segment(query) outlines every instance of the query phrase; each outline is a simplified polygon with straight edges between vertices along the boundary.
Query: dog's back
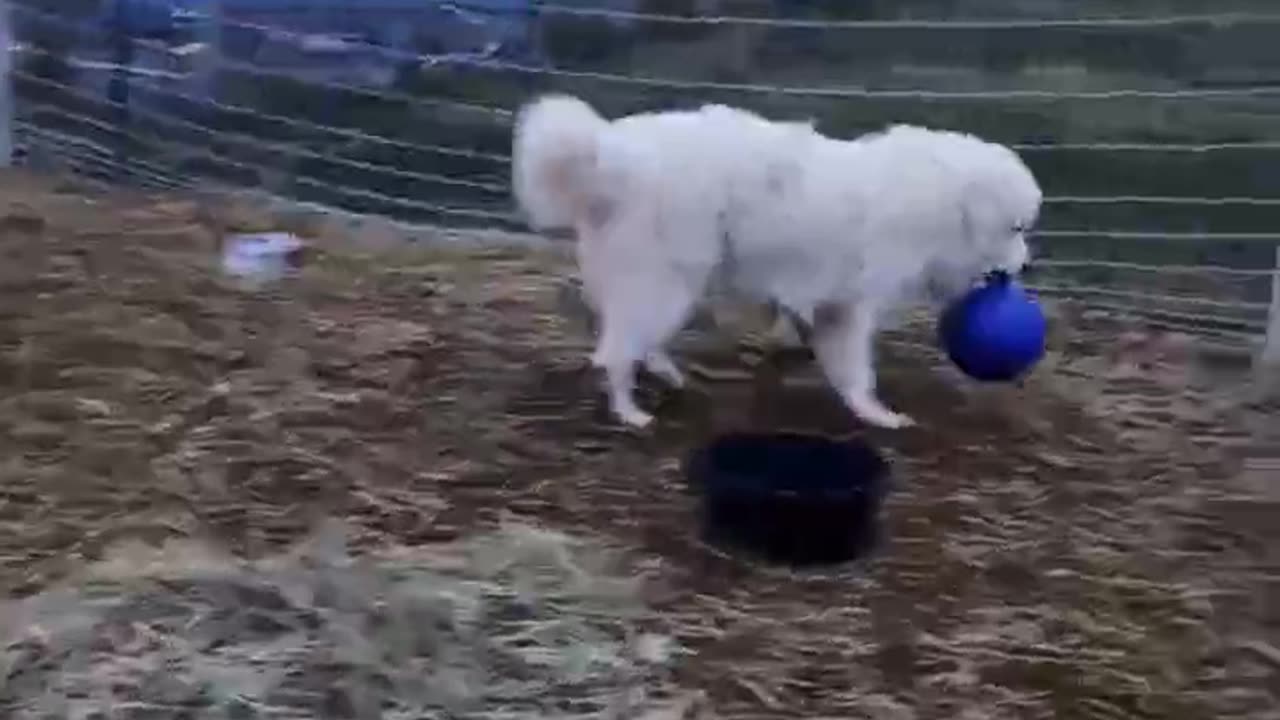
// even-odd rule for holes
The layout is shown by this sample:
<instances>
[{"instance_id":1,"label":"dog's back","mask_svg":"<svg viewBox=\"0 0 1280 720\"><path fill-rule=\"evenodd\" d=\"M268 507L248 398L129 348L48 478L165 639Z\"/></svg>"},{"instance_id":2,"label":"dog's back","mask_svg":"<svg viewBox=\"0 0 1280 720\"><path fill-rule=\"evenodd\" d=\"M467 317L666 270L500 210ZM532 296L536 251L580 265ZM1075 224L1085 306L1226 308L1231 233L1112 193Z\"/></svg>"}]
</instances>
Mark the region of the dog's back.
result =
<instances>
[{"instance_id":1,"label":"dog's back","mask_svg":"<svg viewBox=\"0 0 1280 720\"><path fill-rule=\"evenodd\" d=\"M620 159L619 166L624 166L658 190L671 190L667 200L675 205L696 205L707 211L722 213L730 210L724 205L733 201L735 193L753 178L763 181L768 157L775 154L786 155L785 146L797 133L812 134L812 125L771 122L750 112L721 105L707 105L695 110L673 111L629 116L615 121L607 135L609 143Z\"/></svg>"}]
</instances>

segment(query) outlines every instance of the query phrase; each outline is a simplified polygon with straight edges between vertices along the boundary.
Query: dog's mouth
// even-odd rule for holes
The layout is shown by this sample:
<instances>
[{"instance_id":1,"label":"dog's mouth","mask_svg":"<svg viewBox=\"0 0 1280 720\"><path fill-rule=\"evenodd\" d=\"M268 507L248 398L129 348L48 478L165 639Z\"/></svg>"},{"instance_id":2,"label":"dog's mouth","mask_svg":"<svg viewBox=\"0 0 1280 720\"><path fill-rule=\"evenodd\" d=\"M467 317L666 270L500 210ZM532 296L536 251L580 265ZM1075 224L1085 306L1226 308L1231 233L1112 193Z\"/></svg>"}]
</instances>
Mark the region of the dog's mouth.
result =
<instances>
[{"instance_id":1,"label":"dog's mouth","mask_svg":"<svg viewBox=\"0 0 1280 720\"><path fill-rule=\"evenodd\" d=\"M987 272L982 276L981 284L985 285L1008 284L1013 278L1012 273L1005 269L995 269Z\"/></svg>"},{"instance_id":2,"label":"dog's mouth","mask_svg":"<svg viewBox=\"0 0 1280 720\"><path fill-rule=\"evenodd\" d=\"M998 268L987 271L982 277L983 283L988 284L999 282L1009 282L1013 280L1022 280L1030 277L1034 277L1038 268L1034 263L1028 262L1020 267L1016 270L1011 270L1004 268Z\"/></svg>"}]
</instances>

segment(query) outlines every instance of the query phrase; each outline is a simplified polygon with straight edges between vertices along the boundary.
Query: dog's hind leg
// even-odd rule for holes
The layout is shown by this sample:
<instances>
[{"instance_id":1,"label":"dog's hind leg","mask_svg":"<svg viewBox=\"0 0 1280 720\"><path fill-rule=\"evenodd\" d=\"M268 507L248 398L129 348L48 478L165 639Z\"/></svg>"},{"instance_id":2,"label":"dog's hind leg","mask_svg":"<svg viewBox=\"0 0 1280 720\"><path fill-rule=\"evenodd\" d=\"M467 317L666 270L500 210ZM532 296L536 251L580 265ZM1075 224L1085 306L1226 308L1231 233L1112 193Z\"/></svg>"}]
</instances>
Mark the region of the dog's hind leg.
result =
<instances>
[{"instance_id":1,"label":"dog's hind leg","mask_svg":"<svg viewBox=\"0 0 1280 720\"><path fill-rule=\"evenodd\" d=\"M891 429L907 427L916 424L910 417L890 410L877 398L874 351L877 310L872 304L866 302L845 306L825 306L816 313L813 330L815 353L827 377L852 412L868 424Z\"/></svg>"},{"instance_id":2,"label":"dog's hind leg","mask_svg":"<svg viewBox=\"0 0 1280 720\"><path fill-rule=\"evenodd\" d=\"M645 368L651 373L676 389L684 387L685 383L684 376L668 353L663 349L659 348L650 352L646 357L644 361Z\"/></svg>"},{"instance_id":3,"label":"dog's hind leg","mask_svg":"<svg viewBox=\"0 0 1280 720\"><path fill-rule=\"evenodd\" d=\"M644 428L652 422L653 417L639 407L634 398L636 358L606 331L592 359L593 365L603 370L606 376L606 384L611 413L623 423L638 428Z\"/></svg>"},{"instance_id":4,"label":"dog's hind leg","mask_svg":"<svg viewBox=\"0 0 1280 720\"><path fill-rule=\"evenodd\" d=\"M681 282L671 283L665 277L650 285L632 286L639 279L633 274L624 284L613 286L602 304L602 331L598 345L592 357L592 363L606 372L609 397L612 411L619 420L634 427L644 427L652 421L652 416L640 409L633 398L636 364L643 362L657 374L678 377L681 383L683 378L663 349L666 343L686 321L692 309L697 293ZM633 292L633 287L660 288L661 292Z\"/></svg>"}]
</instances>

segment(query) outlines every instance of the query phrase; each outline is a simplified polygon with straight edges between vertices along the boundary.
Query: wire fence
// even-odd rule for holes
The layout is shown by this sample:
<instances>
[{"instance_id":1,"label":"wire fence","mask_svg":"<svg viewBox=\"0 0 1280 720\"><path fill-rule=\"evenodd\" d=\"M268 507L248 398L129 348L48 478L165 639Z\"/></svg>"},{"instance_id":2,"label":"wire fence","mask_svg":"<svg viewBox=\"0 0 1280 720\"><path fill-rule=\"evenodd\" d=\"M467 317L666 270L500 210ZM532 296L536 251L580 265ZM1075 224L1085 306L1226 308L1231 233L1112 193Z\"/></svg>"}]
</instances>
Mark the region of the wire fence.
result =
<instances>
[{"instance_id":1,"label":"wire fence","mask_svg":"<svg viewBox=\"0 0 1280 720\"><path fill-rule=\"evenodd\" d=\"M216 186L255 190L292 201L421 226L522 231L507 186L511 121L520 101L554 88L583 95L610 114L715 101L751 107L772 116L814 119L827 134L849 136L898 121L968 130L1019 149L1047 189L1046 208L1037 239L1042 293L1236 344L1255 345L1270 332L1271 352L1280 356L1280 300L1275 292L1280 225L1280 53L1266 38L1280 27L1280 13L1247 13L1082 18L932 19L698 15L541 3L502 11L483 3L425 3L411 10L363 5L347 12L210 0L202 12L180 11L161 2L122 3L74 12L76 4L14 0L5 5L11 28L14 158L35 165L50 160L97 181L170 189Z\"/></svg>"}]
</instances>

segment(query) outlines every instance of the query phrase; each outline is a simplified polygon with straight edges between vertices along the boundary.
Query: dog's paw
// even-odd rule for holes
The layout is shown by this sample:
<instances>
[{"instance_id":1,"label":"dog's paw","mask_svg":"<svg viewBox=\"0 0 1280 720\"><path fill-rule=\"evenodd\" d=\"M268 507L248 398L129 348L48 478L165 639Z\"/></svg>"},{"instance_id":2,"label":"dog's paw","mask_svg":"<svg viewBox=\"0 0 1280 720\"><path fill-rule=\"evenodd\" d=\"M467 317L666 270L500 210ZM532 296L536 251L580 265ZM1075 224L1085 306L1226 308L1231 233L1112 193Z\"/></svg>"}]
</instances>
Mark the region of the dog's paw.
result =
<instances>
[{"instance_id":1,"label":"dog's paw","mask_svg":"<svg viewBox=\"0 0 1280 720\"><path fill-rule=\"evenodd\" d=\"M914 427L918 424L912 417L904 414L892 412L885 418L886 422L880 426L889 429L902 429Z\"/></svg>"},{"instance_id":2,"label":"dog's paw","mask_svg":"<svg viewBox=\"0 0 1280 720\"><path fill-rule=\"evenodd\" d=\"M914 419L904 414L887 411L883 413L869 414L859 414L858 417L866 423L879 428L894 430L913 427L917 424Z\"/></svg>"},{"instance_id":3,"label":"dog's paw","mask_svg":"<svg viewBox=\"0 0 1280 720\"><path fill-rule=\"evenodd\" d=\"M615 415L622 424L636 430L642 430L648 427L652 424L654 417L648 413L638 409L616 410Z\"/></svg>"},{"instance_id":4,"label":"dog's paw","mask_svg":"<svg viewBox=\"0 0 1280 720\"><path fill-rule=\"evenodd\" d=\"M901 429L916 426L915 420L907 415L890 410L874 399L860 399L849 402L850 407L861 420L870 425L886 429Z\"/></svg>"}]
</instances>

